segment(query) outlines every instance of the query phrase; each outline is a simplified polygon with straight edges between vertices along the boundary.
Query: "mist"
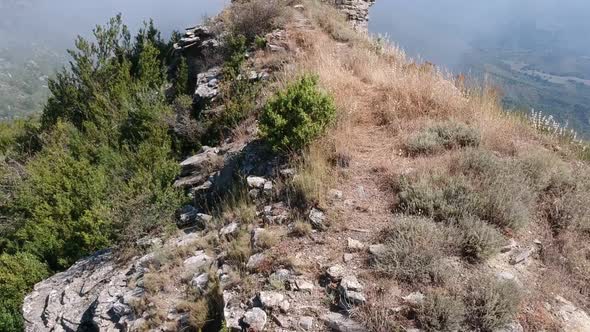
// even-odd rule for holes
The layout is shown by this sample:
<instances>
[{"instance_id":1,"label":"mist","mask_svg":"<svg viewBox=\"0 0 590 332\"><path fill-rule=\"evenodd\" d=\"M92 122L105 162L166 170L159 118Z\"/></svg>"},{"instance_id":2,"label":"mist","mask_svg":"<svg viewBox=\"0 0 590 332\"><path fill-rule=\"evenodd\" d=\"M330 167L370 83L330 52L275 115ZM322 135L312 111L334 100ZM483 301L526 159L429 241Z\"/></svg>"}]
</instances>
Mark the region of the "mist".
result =
<instances>
[{"instance_id":1,"label":"mist","mask_svg":"<svg viewBox=\"0 0 590 332\"><path fill-rule=\"evenodd\" d=\"M377 0L371 12L370 30L374 33L385 34L402 47L410 56L435 63L452 69L461 68L463 55L475 47L491 48L496 47L506 47L509 42L512 49L529 49L541 45L529 45L536 40L535 33L546 31L554 34L554 40L550 45L543 45L546 52L555 52L590 53L590 43L587 42L590 31L590 21L587 16L590 11L590 2L583 0L558 1L554 0L497 0L493 1L447 0L443 1L421 0L408 1L396 0Z\"/></svg>"},{"instance_id":2,"label":"mist","mask_svg":"<svg viewBox=\"0 0 590 332\"><path fill-rule=\"evenodd\" d=\"M157 26L165 35L169 35L172 30L182 30L186 27L199 23L205 15L213 16L230 1L226 0L100 0L0 0L0 47L23 48L33 45L39 45L56 49L63 49L72 47L76 35L89 36L95 25L106 23L109 18L121 13L125 22L130 28L132 32L137 30L143 22L152 18Z\"/></svg>"}]
</instances>

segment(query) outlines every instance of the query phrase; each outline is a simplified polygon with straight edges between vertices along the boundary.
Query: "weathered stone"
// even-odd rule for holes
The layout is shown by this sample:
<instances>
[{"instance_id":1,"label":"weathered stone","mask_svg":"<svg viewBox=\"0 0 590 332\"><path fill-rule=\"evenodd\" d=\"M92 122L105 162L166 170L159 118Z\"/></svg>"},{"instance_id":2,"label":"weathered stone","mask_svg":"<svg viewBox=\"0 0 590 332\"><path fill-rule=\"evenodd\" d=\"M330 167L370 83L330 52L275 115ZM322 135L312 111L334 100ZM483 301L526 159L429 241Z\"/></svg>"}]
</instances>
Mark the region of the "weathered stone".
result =
<instances>
[{"instance_id":1,"label":"weathered stone","mask_svg":"<svg viewBox=\"0 0 590 332\"><path fill-rule=\"evenodd\" d=\"M290 306L290 302L288 300L284 300L279 304L279 308L281 312L286 313L289 311Z\"/></svg>"},{"instance_id":2,"label":"weathered stone","mask_svg":"<svg viewBox=\"0 0 590 332\"><path fill-rule=\"evenodd\" d=\"M242 332L242 327L240 323L241 320L244 315L245 311L241 309L239 305L238 298L235 294L230 291L225 290L223 291L224 311L224 318L227 328L232 332Z\"/></svg>"},{"instance_id":3,"label":"weathered stone","mask_svg":"<svg viewBox=\"0 0 590 332\"><path fill-rule=\"evenodd\" d=\"M317 209L313 208L310 212L309 215L309 219L313 228L317 229L318 230L325 230L327 227L325 223L326 219L326 218L325 214L321 211Z\"/></svg>"},{"instance_id":4,"label":"weathered stone","mask_svg":"<svg viewBox=\"0 0 590 332\"><path fill-rule=\"evenodd\" d=\"M556 296L554 302L553 308L553 313L561 323L561 327L563 331L572 332L581 332L590 331L590 316L584 311L575 306L573 303L560 296Z\"/></svg>"},{"instance_id":5,"label":"weathered stone","mask_svg":"<svg viewBox=\"0 0 590 332\"><path fill-rule=\"evenodd\" d=\"M252 308L245 313L242 321L251 329L255 331L263 331L265 326L267 322L267 315L262 309L258 308Z\"/></svg>"},{"instance_id":6,"label":"weathered stone","mask_svg":"<svg viewBox=\"0 0 590 332\"><path fill-rule=\"evenodd\" d=\"M305 316L304 316L299 319L299 327L304 330L306 331L310 331L313 327L313 317Z\"/></svg>"},{"instance_id":7,"label":"weathered stone","mask_svg":"<svg viewBox=\"0 0 590 332\"><path fill-rule=\"evenodd\" d=\"M343 261L346 263L351 262L354 257L354 255L349 253L345 253L343 256Z\"/></svg>"},{"instance_id":8,"label":"weathered stone","mask_svg":"<svg viewBox=\"0 0 590 332\"><path fill-rule=\"evenodd\" d=\"M214 67L204 72L197 75L196 90L195 88L194 100L195 104L203 106L215 102L220 92L219 84L221 77L221 67Z\"/></svg>"},{"instance_id":9,"label":"weathered stone","mask_svg":"<svg viewBox=\"0 0 590 332\"><path fill-rule=\"evenodd\" d=\"M518 244L517 243L514 239L509 239L509 240L510 241L499 250L503 253L506 253L511 251L516 248L517 248Z\"/></svg>"},{"instance_id":10,"label":"weathered stone","mask_svg":"<svg viewBox=\"0 0 590 332\"><path fill-rule=\"evenodd\" d=\"M333 280L338 281L342 279L347 273L346 269L340 265L335 265L327 269L327 275Z\"/></svg>"},{"instance_id":11,"label":"weathered stone","mask_svg":"<svg viewBox=\"0 0 590 332\"><path fill-rule=\"evenodd\" d=\"M271 291L262 291L258 294L258 298L263 308L270 309L275 309L279 308L284 299L284 295L280 293Z\"/></svg>"},{"instance_id":12,"label":"weathered stone","mask_svg":"<svg viewBox=\"0 0 590 332\"><path fill-rule=\"evenodd\" d=\"M224 227L220 230L220 235L223 236L230 237L235 235L239 230L239 226L238 224L234 222Z\"/></svg>"},{"instance_id":13,"label":"weathered stone","mask_svg":"<svg viewBox=\"0 0 590 332\"><path fill-rule=\"evenodd\" d=\"M182 209L180 213L179 220L176 224L180 227L195 226L201 229L203 229L210 223L213 218L212 216L198 212L198 210L192 206L188 205Z\"/></svg>"},{"instance_id":14,"label":"weathered stone","mask_svg":"<svg viewBox=\"0 0 590 332\"><path fill-rule=\"evenodd\" d=\"M362 32L368 32L369 11L370 7L375 3L375 0L328 0L334 3L347 17L348 20L355 29Z\"/></svg>"},{"instance_id":15,"label":"weathered stone","mask_svg":"<svg viewBox=\"0 0 590 332\"><path fill-rule=\"evenodd\" d=\"M513 254L510 259L510 264L515 265L526 261L531 255L535 253L536 249L533 247L529 248L528 248L517 250Z\"/></svg>"},{"instance_id":16,"label":"weathered stone","mask_svg":"<svg viewBox=\"0 0 590 332\"><path fill-rule=\"evenodd\" d=\"M248 178L247 176L247 183L250 188L255 188L260 189L264 188L265 183L267 182L265 178L253 176L249 176Z\"/></svg>"},{"instance_id":17,"label":"weathered stone","mask_svg":"<svg viewBox=\"0 0 590 332\"><path fill-rule=\"evenodd\" d=\"M422 293L418 292L414 292L402 298L407 304L412 305L414 306L419 305L423 302L425 297Z\"/></svg>"},{"instance_id":18,"label":"weathered stone","mask_svg":"<svg viewBox=\"0 0 590 332\"><path fill-rule=\"evenodd\" d=\"M377 244L373 245L370 245L369 248L369 253L373 255L373 256L380 257L386 254L387 252L387 248L385 245L381 244Z\"/></svg>"},{"instance_id":19,"label":"weathered stone","mask_svg":"<svg viewBox=\"0 0 590 332\"><path fill-rule=\"evenodd\" d=\"M515 321L516 322L512 322L501 328L499 328L492 331L494 332L524 332L524 329L520 323Z\"/></svg>"},{"instance_id":20,"label":"weathered stone","mask_svg":"<svg viewBox=\"0 0 590 332\"><path fill-rule=\"evenodd\" d=\"M350 238L348 238L347 241L347 245L349 250L354 251L360 251L364 249L364 244L357 240Z\"/></svg>"},{"instance_id":21,"label":"weathered stone","mask_svg":"<svg viewBox=\"0 0 590 332\"><path fill-rule=\"evenodd\" d=\"M309 292L313 291L314 287L313 283L307 280L301 278L297 278L295 282L296 289L299 291L304 291Z\"/></svg>"},{"instance_id":22,"label":"weathered stone","mask_svg":"<svg viewBox=\"0 0 590 332\"><path fill-rule=\"evenodd\" d=\"M209 277L207 273L202 273L197 275L197 274L193 277L191 281L191 285L200 291L205 291L207 287L209 281Z\"/></svg>"},{"instance_id":23,"label":"weathered stone","mask_svg":"<svg viewBox=\"0 0 590 332\"><path fill-rule=\"evenodd\" d=\"M22 310L25 321L25 331L64 331L82 329L86 326L97 326L102 331L117 331L119 322L128 321L129 327L138 321L133 316L129 303L142 294L141 285L133 289L127 287L127 279L138 278L141 274L138 262L118 267L110 251L101 251L89 257L79 261L66 271L58 273L36 285L33 291L25 297Z\"/></svg>"},{"instance_id":24,"label":"weathered stone","mask_svg":"<svg viewBox=\"0 0 590 332\"><path fill-rule=\"evenodd\" d=\"M205 268L209 267L214 259L207 255L203 250L198 250L200 251L196 251L194 255L186 259L183 263L186 270L190 271L194 271Z\"/></svg>"},{"instance_id":25,"label":"weathered stone","mask_svg":"<svg viewBox=\"0 0 590 332\"><path fill-rule=\"evenodd\" d=\"M368 330L358 323L343 315L338 313L330 313L321 317L321 320L325 322L328 327L338 332L368 332Z\"/></svg>"},{"instance_id":26,"label":"weathered stone","mask_svg":"<svg viewBox=\"0 0 590 332\"><path fill-rule=\"evenodd\" d=\"M265 255L263 253L259 253L251 256L248 261L246 267L251 270L255 270L263 263L265 259Z\"/></svg>"},{"instance_id":27,"label":"weathered stone","mask_svg":"<svg viewBox=\"0 0 590 332\"><path fill-rule=\"evenodd\" d=\"M354 291L362 291L363 287L356 277L354 276L346 276L341 280L340 285L340 287L347 290Z\"/></svg>"},{"instance_id":28,"label":"weathered stone","mask_svg":"<svg viewBox=\"0 0 590 332\"><path fill-rule=\"evenodd\" d=\"M285 177L292 177L297 173L295 169L293 168L286 168L288 169L283 169L279 171L280 174Z\"/></svg>"}]
</instances>

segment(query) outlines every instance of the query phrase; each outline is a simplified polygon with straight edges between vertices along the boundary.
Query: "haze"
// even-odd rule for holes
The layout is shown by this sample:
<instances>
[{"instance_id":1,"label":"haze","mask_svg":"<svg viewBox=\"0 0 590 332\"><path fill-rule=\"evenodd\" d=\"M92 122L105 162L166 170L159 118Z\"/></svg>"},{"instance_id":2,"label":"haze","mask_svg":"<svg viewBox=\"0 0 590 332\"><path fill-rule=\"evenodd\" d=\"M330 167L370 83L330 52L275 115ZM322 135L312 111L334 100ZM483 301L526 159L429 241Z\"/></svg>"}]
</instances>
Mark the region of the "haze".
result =
<instances>
[{"instance_id":1,"label":"haze","mask_svg":"<svg viewBox=\"0 0 590 332\"><path fill-rule=\"evenodd\" d=\"M510 42L512 48L531 48L529 44L535 40L531 27L554 33L555 43L547 46L546 52L565 51L579 53L589 53L590 45L587 41L590 30L590 21L588 17L590 10L590 2L583 0L558 1L554 0L496 0L492 1L448 0L441 1L425 0L404 1L400 0L377 0L372 12L370 28L372 32L386 34L403 47L410 55L453 68L461 65L462 56L474 47L498 47L499 42Z\"/></svg>"},{"instance_id":2,"label":"haze","mask_svg":"<svg viewBox=\"0 0 590 332\"><path fill-rule=\"evenodd\" d=\"M88 35L93 27L97 24L104 24L108 19L118 13L122 13L126 24L133 30L137 29L143 21L153 18L157 26L166 34L174 30L181 30L186 27L198 23L204 15L215 15L229 0L105 0L0 0L0 47L13 46L25 46L33 43L54 48L72 47L74 38L78 35Z\"/></svg>"}]
</instances>

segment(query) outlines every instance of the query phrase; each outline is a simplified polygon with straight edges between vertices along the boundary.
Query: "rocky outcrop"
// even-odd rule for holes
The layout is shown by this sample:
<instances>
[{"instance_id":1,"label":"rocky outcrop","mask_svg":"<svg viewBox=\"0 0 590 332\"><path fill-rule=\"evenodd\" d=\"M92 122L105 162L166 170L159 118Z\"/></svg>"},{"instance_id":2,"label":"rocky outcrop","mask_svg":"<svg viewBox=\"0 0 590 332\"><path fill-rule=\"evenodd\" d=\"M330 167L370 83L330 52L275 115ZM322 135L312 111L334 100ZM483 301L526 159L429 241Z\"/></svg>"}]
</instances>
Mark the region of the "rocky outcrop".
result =
<instances>
[{"instance_id":1,"label":"rocky outcrop","mask_svg":"<svg viewBox=\"0 0 590 332\"><path fill-rule=\"evenodd\" d=\"M331 0L329 1L334 2L335 6L345 13L348 19L351 23L355 29L359 31L368 32L369 12L370 7L375 3L375 0Z\"/></svg>"},{"instance_id":2,"label":"rocky outcrop","mask_svg":"<svg viewBox=\"0 0 590 332\"><path fill-rule=\"evenodd\" d=\"M99 252L88 258L80 261L66 271L55 275L36 285L33 292L24 299L23 312L27 331L33 332L48 331L119 331L129 329L135 319L131 305L133 301L143 295L143 287L129 287L143 276L142 260L125 266L116 266L110 251Z\"/></svg>"}]
</instances>

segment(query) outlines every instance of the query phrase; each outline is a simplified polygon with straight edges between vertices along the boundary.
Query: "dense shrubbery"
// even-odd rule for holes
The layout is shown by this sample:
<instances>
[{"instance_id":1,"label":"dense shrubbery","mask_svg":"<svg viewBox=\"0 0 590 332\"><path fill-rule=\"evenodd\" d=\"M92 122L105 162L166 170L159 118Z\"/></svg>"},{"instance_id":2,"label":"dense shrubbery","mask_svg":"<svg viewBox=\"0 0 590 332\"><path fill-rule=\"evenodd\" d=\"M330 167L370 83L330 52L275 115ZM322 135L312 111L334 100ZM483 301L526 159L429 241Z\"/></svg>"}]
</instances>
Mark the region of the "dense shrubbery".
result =
<instances>
[{"instance_id":1,"label":"dense shrubbery","mask_svg":"<svg viewBox=\"0 0 590 332\"><path fill-rule=\"evenodd\" d=\"M48 84L52 93L42 114L40 129L33 124L14 124L0 136L0 180L2 187L0 206L1 219L0 236L0 330L5 331L18 331L22 329L20 310L23 294L35 283L52 271L66 268L81 257L99 249L127 242L133 244L138 238L161 230L169 225L175 209L180 205L183 196L169 185L179 172L166 119L173 112L161 89L165 82L164 66L169 45L160 39L158 31L150 24L141 30L133 42L120 16L94 31L95 43L78 37L75 50L71 51L71 69L62 71Z\"/></svg>"},{"instance_id":2,"label":"dense shrubbery","mask_svg":"<svg viewBox=\"0 0 590 332\"><path fill-rule=\"evenodd\" d=\"M261 134L275 151L297 151L304 147L321 134L335 117L336 111L333 101L330 96L318 89L317 77L306 75L287 87L268 102L264 109L260 119L260 128Z\"/></svg>"}]
</instances>

